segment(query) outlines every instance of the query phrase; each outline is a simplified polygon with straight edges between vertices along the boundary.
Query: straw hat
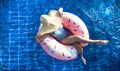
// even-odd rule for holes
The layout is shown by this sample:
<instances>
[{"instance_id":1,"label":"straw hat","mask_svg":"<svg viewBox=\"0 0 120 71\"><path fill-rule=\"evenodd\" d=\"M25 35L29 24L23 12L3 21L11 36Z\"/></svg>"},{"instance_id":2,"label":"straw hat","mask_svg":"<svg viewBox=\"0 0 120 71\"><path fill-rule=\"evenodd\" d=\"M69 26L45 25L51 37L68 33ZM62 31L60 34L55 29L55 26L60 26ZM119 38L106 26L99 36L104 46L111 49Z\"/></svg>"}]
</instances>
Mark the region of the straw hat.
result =
<instances>
[{"instance_id":1,"label":"straw hat","mask_svg":"<svg viewBox=\"0 0 120 71\"><path fill-rule=\"evenodd\" d=\"M43 24L41 30L40 28L39 33L43 34L41 35L48 33L50 33L56 31L62 24L61 25L62 21L62 17L59 15L58 11L54 10L51 10L48 15L41 15L40 20L42 24Z\"/></svg>"}]
</instances>

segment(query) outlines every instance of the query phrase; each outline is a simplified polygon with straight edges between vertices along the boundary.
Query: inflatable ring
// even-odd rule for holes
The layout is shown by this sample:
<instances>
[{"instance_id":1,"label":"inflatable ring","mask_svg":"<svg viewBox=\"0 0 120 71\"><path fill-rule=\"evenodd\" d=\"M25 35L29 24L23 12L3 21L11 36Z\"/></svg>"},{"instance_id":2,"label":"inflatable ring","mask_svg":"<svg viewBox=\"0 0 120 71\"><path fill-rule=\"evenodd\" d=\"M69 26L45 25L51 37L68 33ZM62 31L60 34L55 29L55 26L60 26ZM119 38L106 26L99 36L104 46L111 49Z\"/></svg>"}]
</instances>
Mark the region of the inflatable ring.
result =
<instances>
[{"instance_id":1,"label":"inflatable ring","mask_svg":"<svg viewBox=\"0 0 120 71\"><path fill-rule=\"evenodd\" d=\"M77 52L77 51L74 46L72 46L64 45L55 40L52 36L48 35L47 35L40 44L46 53L54 58L61 60L72 60L76 58L77 58L78 53ZM64 11L62 17L63 21L62 24L64 25L62 26L70 30L73 34L74 35L80 35L81 37L89 39L89 35L88 30L86 26L82 20L78 17L75 15L71 13L65 12ZM80 43L82 47L83 46L84 47L88 45L88 43Z\"/></svg>"}]
</instances>

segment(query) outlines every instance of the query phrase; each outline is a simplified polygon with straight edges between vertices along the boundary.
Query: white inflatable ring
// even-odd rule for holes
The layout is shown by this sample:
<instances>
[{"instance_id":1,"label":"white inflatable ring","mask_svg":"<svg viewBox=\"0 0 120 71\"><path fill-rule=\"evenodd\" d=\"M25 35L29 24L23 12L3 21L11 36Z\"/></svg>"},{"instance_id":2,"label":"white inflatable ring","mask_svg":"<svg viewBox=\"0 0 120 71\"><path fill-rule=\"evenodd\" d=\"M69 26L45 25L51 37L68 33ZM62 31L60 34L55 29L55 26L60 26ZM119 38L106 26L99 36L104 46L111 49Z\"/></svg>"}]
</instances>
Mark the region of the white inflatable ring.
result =
<instances>
[{"instance_id":1,"label":"white inflatable ring","mask_svg":"<svg viewBox=\"0 0 120 71\"><path fill-rule=\"evenodd\" d=\"M46 53L54 58L61 60L72 60L76 58L77 58L77 56L78 54L76 49L74 48L76 47L64 45L55 40L52 36L48 35L47 35L40 44ZM89 34L87 28L82 20L78 17L71 13L65 12L64 11L62 16L63 20L63 23L62 23L64 27L70 30L73 34L74 35L80 35L81 37L89 39ZM85 43L79 43L84 47L88 45L89 44Z\"/></svg>"}]
</instances>

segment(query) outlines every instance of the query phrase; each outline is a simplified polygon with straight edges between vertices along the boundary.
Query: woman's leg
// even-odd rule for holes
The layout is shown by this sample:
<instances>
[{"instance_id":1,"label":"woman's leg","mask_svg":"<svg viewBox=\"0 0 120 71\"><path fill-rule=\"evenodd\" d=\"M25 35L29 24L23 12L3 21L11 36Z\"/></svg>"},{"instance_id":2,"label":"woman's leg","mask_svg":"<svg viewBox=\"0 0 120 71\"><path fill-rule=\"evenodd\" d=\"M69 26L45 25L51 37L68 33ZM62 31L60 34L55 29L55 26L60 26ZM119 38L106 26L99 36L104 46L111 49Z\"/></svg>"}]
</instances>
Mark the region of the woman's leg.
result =
<instances>
[{"instance_id":1,"label":"woman's leg","mask_svg":"<svg viewBox=\"0 0 120 71\"><path fill-rule=\"evenodd\" d=\"M72 45L77 49L78 53L80 53L81 58L84 64L86 64L86 60L83 56L83 47L78 44L80 43L76 43Z\"/></svg>"},{"instance_id":2,"label":"woman's leg","mask_svg":"<svg viewBox=\"0 0 120 71\"><path fill-rule=\"evenodd\" d=\"M69 44L67 45L72 44L77 42L90 43L103 44L106 44L110 41L106 40L93 40L80 37L82 36L76 35L72 35L74 36L70 36L65 38L61 40L61 43L65 44Z\"/></svg>"}]
</instances>

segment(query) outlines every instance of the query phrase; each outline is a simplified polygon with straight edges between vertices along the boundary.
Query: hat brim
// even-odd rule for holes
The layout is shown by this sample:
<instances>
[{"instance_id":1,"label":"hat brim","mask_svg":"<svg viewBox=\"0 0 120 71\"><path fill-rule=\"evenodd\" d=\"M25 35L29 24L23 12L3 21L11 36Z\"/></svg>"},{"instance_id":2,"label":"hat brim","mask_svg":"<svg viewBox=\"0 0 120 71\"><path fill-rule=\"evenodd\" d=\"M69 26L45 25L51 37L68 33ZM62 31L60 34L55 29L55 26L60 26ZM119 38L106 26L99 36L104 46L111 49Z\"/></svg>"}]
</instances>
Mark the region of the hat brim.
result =
<instances>
[{"instance_id":1,"label":"hat brim","mask_svg":"<svg viewBox=\"0 0 120 71\"><path fill-rule=\"evenodd\" d=\"M62 25L62 18L59 14L58 11L54 10L51 10L47 16L49 16L47 17L43 17L43 16L42 14L41 18L47 19L43 21L43 19L40 19L41 23L43 24L42 28L41 28L39 33L45 34L54 32L55 31ZM47 18L49 17L50 19Z\"/></svg>"}]
</instances>

